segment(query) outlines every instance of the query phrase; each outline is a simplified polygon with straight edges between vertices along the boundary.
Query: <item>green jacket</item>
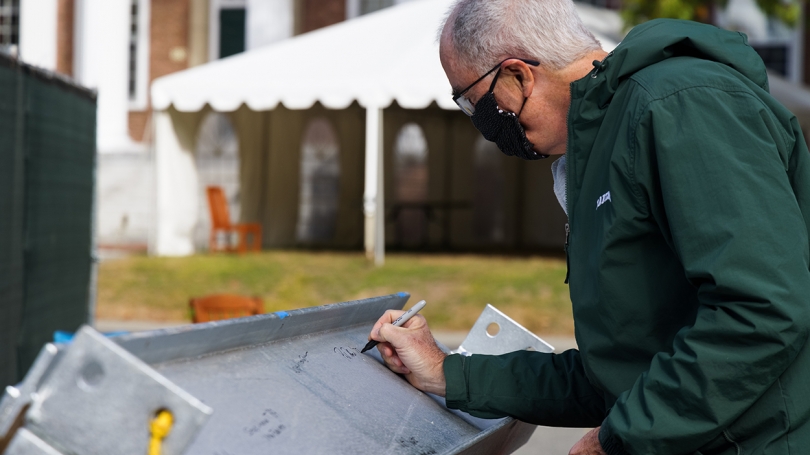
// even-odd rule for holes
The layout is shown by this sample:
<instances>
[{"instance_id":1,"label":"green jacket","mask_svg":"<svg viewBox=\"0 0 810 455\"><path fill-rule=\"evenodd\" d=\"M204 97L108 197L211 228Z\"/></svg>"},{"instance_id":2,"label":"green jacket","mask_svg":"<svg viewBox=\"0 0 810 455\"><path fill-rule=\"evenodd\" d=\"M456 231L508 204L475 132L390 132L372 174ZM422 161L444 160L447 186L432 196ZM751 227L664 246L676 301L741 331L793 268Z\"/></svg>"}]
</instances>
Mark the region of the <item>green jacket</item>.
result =
<instances>
[{"instance_id":1,"label":"green jacket","mask_svg":"<svg viewBox=\"0 0 810 455\"><path fill-rule=\"evenodd\" d=\"M742 35L691 22L658 19L635 28L617 48L586 77L571 84L567 162L570 290L579 349L556 355L522 351L501 356L449 356L444 364L448 405L481 417L512 416L532 423L555 426L602 426L599 437L608 454L786 454L810 453L810 351L806 344L810 327L810 156L796 118L769 95L765 66Z\"/></svg>"}]
</instances>

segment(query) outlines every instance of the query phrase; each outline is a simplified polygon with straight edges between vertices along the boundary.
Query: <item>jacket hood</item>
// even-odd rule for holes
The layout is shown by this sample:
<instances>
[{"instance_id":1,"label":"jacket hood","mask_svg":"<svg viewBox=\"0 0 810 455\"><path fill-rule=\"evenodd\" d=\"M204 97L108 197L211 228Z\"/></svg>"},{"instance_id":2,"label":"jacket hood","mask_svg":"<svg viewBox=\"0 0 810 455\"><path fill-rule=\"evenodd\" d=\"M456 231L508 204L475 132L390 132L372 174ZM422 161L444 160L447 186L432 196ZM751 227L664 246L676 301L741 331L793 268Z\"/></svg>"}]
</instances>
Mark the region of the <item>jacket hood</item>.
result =
<instances>
[{"instance_id":1,"label":"jacket hood","mask_svg":"<svg viewBox=\"0 0 810 455\"><path fill-rule=\"evenodd\" d=\"M742 33L728 31L709 25L688 21L668 19L657 19L635 27L607 58L600 62L594 62L595 69L587 79L595 79L600 75L604 75L606 84L586 84L582 94L603 106L610 101L620 82L647 67L673 57L687 56L713 61L727 65L763 89L768 91L768 79L763 61L752 47L748 45L746 36Z\"/></svg>"}]
</instances>

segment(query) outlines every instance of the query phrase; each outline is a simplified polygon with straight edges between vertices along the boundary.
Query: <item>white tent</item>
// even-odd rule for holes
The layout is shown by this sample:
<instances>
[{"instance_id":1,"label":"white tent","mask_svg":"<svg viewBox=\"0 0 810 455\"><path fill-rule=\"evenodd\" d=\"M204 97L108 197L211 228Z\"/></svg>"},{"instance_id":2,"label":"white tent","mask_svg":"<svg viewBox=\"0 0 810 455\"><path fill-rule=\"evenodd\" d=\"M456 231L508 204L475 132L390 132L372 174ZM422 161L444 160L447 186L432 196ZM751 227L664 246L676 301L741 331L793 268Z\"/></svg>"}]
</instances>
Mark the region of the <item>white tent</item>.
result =
<instances>
[{"instance_id":1,"label":"white tent","mask_svg":"<svg viewBox=\"0 0 810 455\"><path fill-rule=\"evenodd\" d=\"M153 83L151 96L154 112L157 177L158 225L151 249L157 255L185 255L194 253L191 235L197 216L198 199L194 167L192 119L178 114L200 112L207 109L223 112L234 112L246 108L254 112L272 111L281 105L286 109L305 110L318 103L328 109L344 109L356 102L365 110L365 171L363 205L366 252L379 263L383 260L382 135L383 110L395 103L405 109L422 109L434 104L442 109L457 110L450 96L451 90L439 62L437 36L438 29L452 0L422 0L406 3L281 42L161 78ZM581 17L607 50L614 48L622 23L615 12L578 5Z\"/></svg>"}]
</instances>

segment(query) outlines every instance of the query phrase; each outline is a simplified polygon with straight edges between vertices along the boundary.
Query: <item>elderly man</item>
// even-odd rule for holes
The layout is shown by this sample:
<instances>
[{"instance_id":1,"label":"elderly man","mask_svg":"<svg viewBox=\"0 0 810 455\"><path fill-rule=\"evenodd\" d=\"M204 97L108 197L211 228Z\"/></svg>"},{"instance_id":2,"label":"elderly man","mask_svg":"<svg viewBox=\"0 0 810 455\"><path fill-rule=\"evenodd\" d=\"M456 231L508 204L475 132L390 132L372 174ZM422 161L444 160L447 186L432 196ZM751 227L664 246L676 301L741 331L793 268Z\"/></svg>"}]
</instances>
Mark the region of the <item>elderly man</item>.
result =
<instances>
[{"instance_id":1,"label":"elderly man","mask_svg":"<svg viewBox=\"0 0 810 455\"><path fill-rule=\"evenodd\" d=\"M570 235L566 247L578 349L556 354L517 352L500 356L446 356L437 348L422 316L397 329L389 323L401 312L387 312L371 331L388 366L419 388L446 397L447 405L483 417L511 416L541 425L596 427L570 450L575 454L767 454L810 453L810 310L810 156L796 118L769 95L765 68L742 34L684 21L658 20L637 27L608 55L578 19L571 0L460 0L452 9L441 34L441 60L457 102L483 135L507 153L527 160L562 154L554 164L555 190L569 217Z\"/></svg>"}]
</instances>

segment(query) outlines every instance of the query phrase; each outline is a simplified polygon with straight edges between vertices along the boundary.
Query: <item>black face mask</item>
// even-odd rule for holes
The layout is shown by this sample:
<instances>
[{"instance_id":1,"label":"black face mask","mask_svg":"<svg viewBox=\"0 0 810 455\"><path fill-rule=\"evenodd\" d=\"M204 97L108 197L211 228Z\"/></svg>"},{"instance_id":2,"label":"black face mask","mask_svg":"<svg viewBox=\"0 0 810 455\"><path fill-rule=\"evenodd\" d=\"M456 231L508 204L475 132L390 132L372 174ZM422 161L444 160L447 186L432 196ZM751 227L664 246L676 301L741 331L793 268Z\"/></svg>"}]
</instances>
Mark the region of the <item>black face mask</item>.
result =
<instances>
[{"instance_id":1,"label":"black face mask","mask_svg":"<svg viewBox=\"0 0 810 455\"><path fill-rule=\"evenodd\" d=\"M475 106L475 110L471 118L474 125L488 141L494 142L503 153L509 156L514 156L526 160L534 160L548 158L548 155L541 154L535 151L533 145L528 139L522 126L519 122L519 114L504 111L498 107L493 91L500 72L495 77L488 92L479 99ZM527 98L524 98L524 106Z\"/></svg>"}]
</instances>

